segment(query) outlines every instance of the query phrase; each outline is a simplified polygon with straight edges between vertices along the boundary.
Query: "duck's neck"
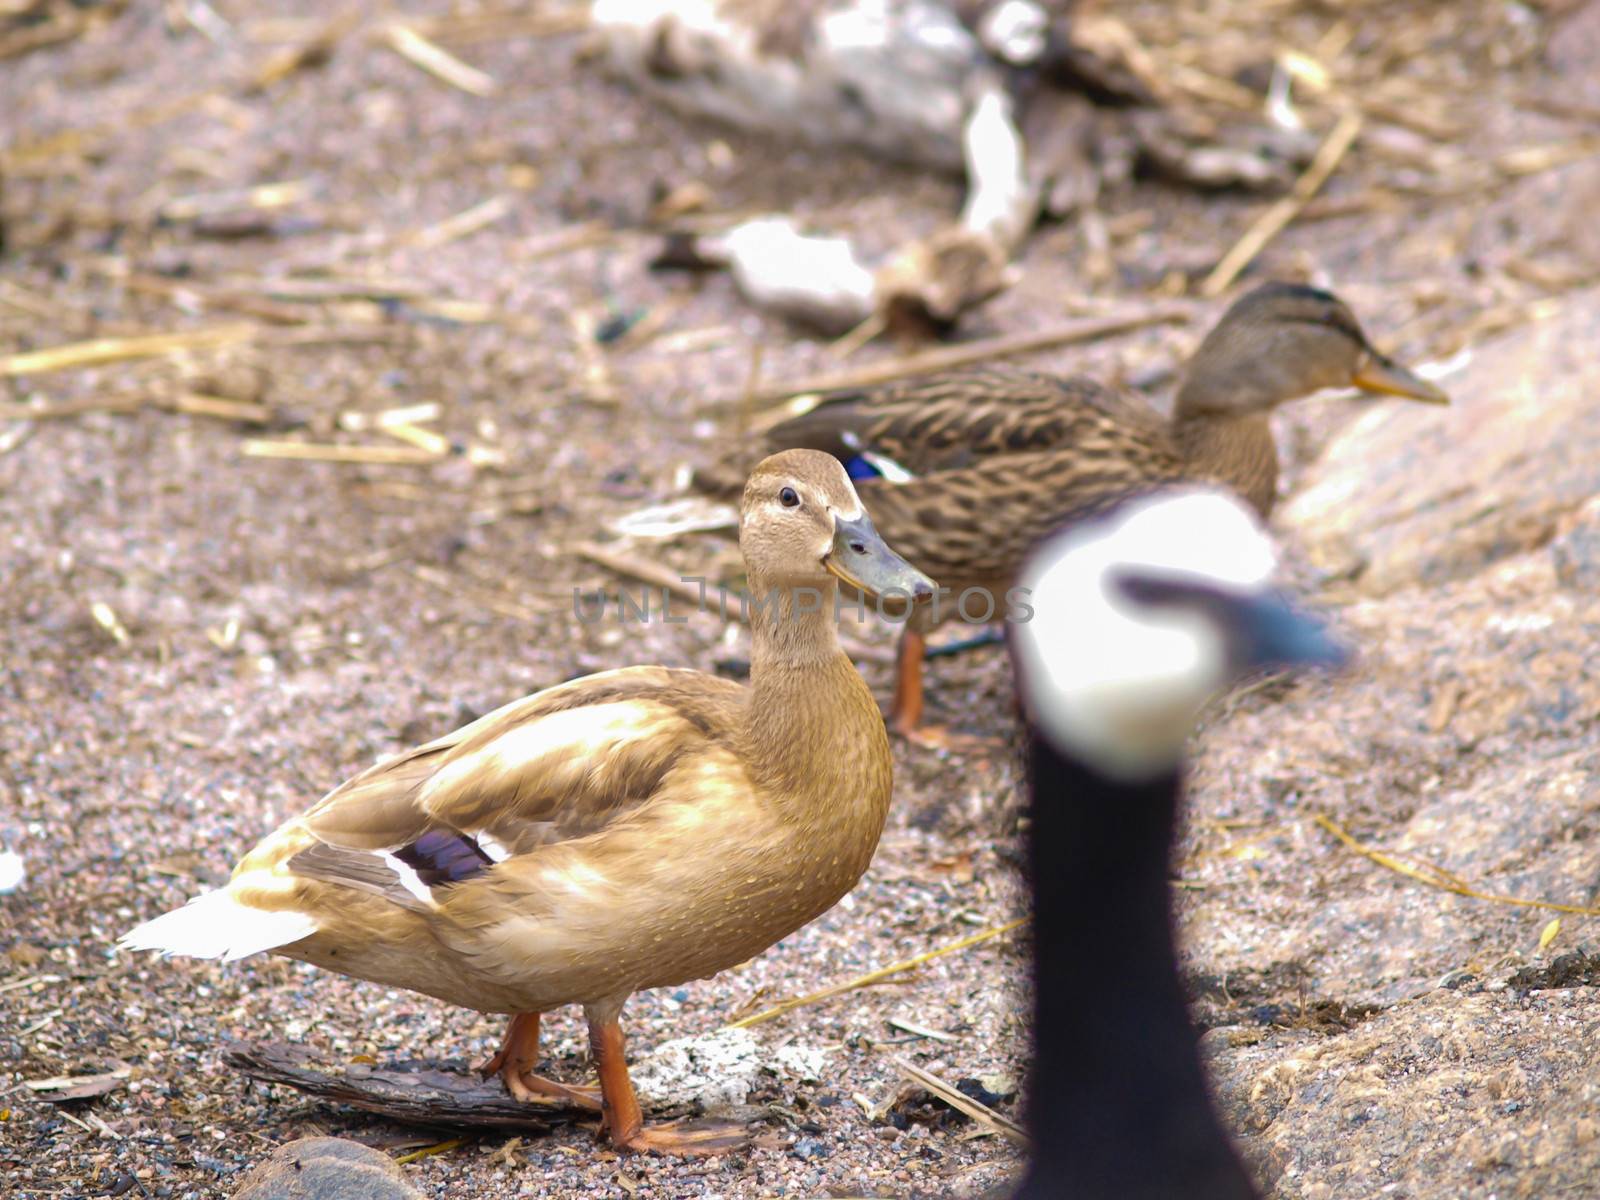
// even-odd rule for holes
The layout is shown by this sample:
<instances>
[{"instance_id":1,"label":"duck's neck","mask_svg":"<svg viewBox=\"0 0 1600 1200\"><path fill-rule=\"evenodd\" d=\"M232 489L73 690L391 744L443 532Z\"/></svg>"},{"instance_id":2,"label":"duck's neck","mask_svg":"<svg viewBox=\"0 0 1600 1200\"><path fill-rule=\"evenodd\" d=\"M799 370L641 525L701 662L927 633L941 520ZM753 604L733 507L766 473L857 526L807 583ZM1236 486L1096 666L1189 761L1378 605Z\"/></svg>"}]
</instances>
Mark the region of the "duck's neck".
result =
<instances>
[{"instance_id":1,"label":"duck's neck","mask_svg":"<svg viewBox=\"0 0 1600 1200\"><path fill-rule=\"evenodd\" d=\"M1264 517L1269 515L1276 498L1279 462L1268 413L1261 411L1232 414L1186 411L1181 396L1172 419L1174 435L1192 477L1224 483L1242 495Z\"/></svg>"},{"instance_id":2,"label":"duck's neck","mask_svg":"<svg viewBox=\"0 0 1600 1200\"><path fill-rule=\"evenodd\" d=\"M1070 1195L1087 1200L1248 1200L1256 1195L1216 1118L1206 1086L1177 968L1169 894L1169 858L1179 787L1176 771L1146 784L1111 782L1035 738L1031 755L1033 802L1030 861L1035 899L1035 1051L1028 1116L1036 1150L1017 1200Z\"/></svg>"},{"instance_id":3,"label":"duck's neck","mask_svg":"<svg viewBox=\"0 0 1600 1200\"><path fill-rule=\"evenodd\" d=\"M848 778L851 770L861 771L857 748L863 745L889 753L883 722L869 689L839 644L836 627L837 587L831 582L816 588L753 588L749 611L752 634L750 691L746 714L749 762L782 793L834 789L836 797L860 792L862 780Z\"/></svg>"}]
</instances>

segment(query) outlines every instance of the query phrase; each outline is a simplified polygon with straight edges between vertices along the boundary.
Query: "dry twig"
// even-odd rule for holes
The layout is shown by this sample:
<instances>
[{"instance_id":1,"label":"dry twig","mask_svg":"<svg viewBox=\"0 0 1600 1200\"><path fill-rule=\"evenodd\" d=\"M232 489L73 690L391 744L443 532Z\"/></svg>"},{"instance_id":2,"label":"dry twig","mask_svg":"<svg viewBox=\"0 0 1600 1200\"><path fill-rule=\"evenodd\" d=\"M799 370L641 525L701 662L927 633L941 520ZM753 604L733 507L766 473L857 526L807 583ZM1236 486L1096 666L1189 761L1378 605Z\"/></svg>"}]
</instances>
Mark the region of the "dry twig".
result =
<instances>
[{"instance_id":1,"label":"dry twig","mask_svg":"<svg viewBox=\"0 0 1600 1200\"><path fill-rule=\"evenodd\" d=\"M464 585L447 572L427 566L415 565L410 568L410 573L420 581L450 594L480 605L499 615L526 622L533 622L539 619L539 613L491 590ZM395 557L391 552L390 559Z\"/></svg>"},{"instance_id":2,"label":"dry twig","mask_svg":"<svg viewBox=\"0 0 1600 1200\"><path fill-rule=\"evenodd\" d=\"M468 65L409 26L399 23L386 26L382 36L390 47L425 72L446 83L472 95L486 97L492 94L496 87L494 79L486 73Z\"/></svg>"},{"instance_id":3,"label":"dry twig","mask_svg":"<svg viewBox=\"0 0 1600 1200\"><path fill-rule=\"evenodd\" d=\"M757 403L768 403L796 395L873 386L903 378L949 370L974 363L1023 355L1063 345L1097 340L1151 325L1186 322L1191 318L1187 308L1163 307L1137 313L1121 314L1073 321L1049 329L976 341L912 354L850 370L822 374L792 383L762 390L753 397ZM742 404L742 400L723 401L713 408L724 409Z\"/></svg>"},{"instance_id":4,"label":"dry twig","mask_svg":"<svg viewBox=\"0 0 1600 1200\"><path fill-rule=\"evenodd\" d=\"M1029 1140L1022 1128L987 1106L969 1097L933 1074L903 1058L891 1056L890 1061L907 1077L954 1108L981 1124L989 1127L1019 1145L1026 1146Z\"/></svg>"},{"instance_id":5,"label":"dry twig","mask_svg":"<svg viewBox=\"0 0 1600 1200\"><path fill-rule=\"evenodd\" d=\"M1385 868L1431 887L1465 897L1504 905L1588 916L1600 916L1600 908L1566 904L1540 899L1529 899L1480 891L1444 868L1428 863L1409 864L1398 857L1360 842L1325 814L1317 814L1312 818L1316 824L1331 834L1348 848Z\"/></svg>"},{"instance_id":6,"label":"dry twig","mask_svg":"<svg viewBox=\"0 0 1600 1200\"><path fill-rule=\"evenodd\" d=\"M1259 254L1269 242L1293 221L1327 181L1353 144L1363 124L1363 118L1357 110L1345 112L1287 196L1280 199L1263 212L1201 284L1200 295L1211 298L1221 295Z\"/></svg>"},{"instance_id":7,"label":"dry twig","mask_svg":"<svg viewBox=\"0 0 1600 1200\"><path fill-rule=\"evenodd\" d=\"M176 333L95 339L0 357L0 377L13 377L149 357L157 357L197 349L208 349L249 340L255 332L252 326L239 324L190 330Z\"/></svg>"},{"instance_id":8,"label":"dry twig","mask_svg":"<svg viewBox=\"0 0 1600 1200\"><path fill-rule=\"evenodd\" d=\"M434 1128L481 1128L548 1132L553 1120L570 1119L573 1114L554 1103L547 1105L512 1098L498 1079L486 1081L475 1075L442 1070L427 1064L397 1064L386 1067L361 1063L323 1064L306 1048L285 1043L232 1044L223 1055L228 1065L254 1078L285 1085L330 1102L349 1105L405 1123Z\"/></svg>"},{"instance_id":9,"label":"dry twig","mask_svg":"<svg viewBox=\"0 0 1600 1200\"><path fill-rule=\"evenodd\" d=\"M497 195L433 225L402 238L404 244L414 248L433 249L452 241L471 235L500 220L512 211L512 199L505 195Z\"/></svg>"},{"instance_id":10,"label":"dry twig","mask_svg":"<svg viewBox=\"0 0 1600 1200\"><path fill-rule=\"evenodd\" d=\"M231 188L176 197L163 203L158 210L158 215L169 221L185 221L244 210L259 211L288 207L302 202L312 195L313 182L307 178L265 183L243 188Z\"/></svg>"},{"instance_id":11,"label":"dry twig","mask_svg":"<svg viewBox=\"0 0 1600 1200\"><path fill-rule=\"evenodd\" d=\"M663 590L690 602L698 608L706 602L707 593L661 564L588 542L581 542L570 547L572 552L615 573ZM748 619L738 606L728 606L726 615L741 620Z\"/></svg>"},{"instance_id":12,"label":"dry twig","mask_svg":"<svg viewBox=\"0 0 1600 1200\"><path fill-rule=\"evenodd\" d=\"M91 396L47 406L36 406L28 404L6 404L0 401L0 420L41 422L50 420L67 419L95 412L122 413L133 412L143 407L144 402L140 397L126 396Z\"/></svg>"},{"instance_id":13,"label":"dry twig","mask_svg":"<svg viewBox=\"0 0 1600 1200\"><path fill-rule=\"evenodd\" d=\"M359 14L353 10L333 19L301 44L274 51L256 66L243 85L242 90L246 95L263 91L298 71L324 64L330 59L339 41L352 30L359 19Z\"/></svg>"},{"instance_id":14,"label":"dry twig","mask_svg":"<svg viewBox=\"0 0 1600 1200\"><path fill-rule=\"evenodd\" d=\"M425 1158L450 1152L466 1144L466 1138L455 1138L427 1146L396 1157L393 1161L398 1165L405 1165Z\"/></svg>"},{"instance_id":15,"label":"dry twig","mask_svg":"<svg viewBox=\"0 0 1600 1200\"><path fill-rule=\"evenodd\" d=\"M197 308L233 310L275 324L302 324L308 322L312 314L306 310L259 295L183 280L133 273L120 280L130 290L171 299L178 307L190 310Z\"/></svg>"},{"instance_id":16,"label":"dry twig","mask_svg":"<svg viewBox=\"0 0 1600 1200\"><path fill-rule=\"evenodd\" d=\"M232 422L252 424L269 424L275 415L272 409L264 404L199 393L181 393L161 406L181 414L205 417Z\"/></svg>"},{"instance_id":17,"label":"dry twig","mask_svg":"<svg viewBox=\"0 0 1600 1200\"><path fill-rule=\"evenodd\" d=\"M440 461L443 455L412 445L354 445L249 439L242 444L241 451L245 457L379 465L428 465Z\"/></svg>"},{"instance_id":18,"label":"dry twig","mask_svg":"<svg viewBox=\"0 0 1600 1200\"><path fill-rule=\"evenodd\" d=\"M791 998L763 1011L730 1023L723 1028L743 1028L770 1020L795 1009L813 1004L875 983L910 970L949 954L961 951L1017 929L1027 923L1030 918L1023 917L967 937L949 945L878 969L858 977L803 996Z\"/></svg>"}]
</instances>

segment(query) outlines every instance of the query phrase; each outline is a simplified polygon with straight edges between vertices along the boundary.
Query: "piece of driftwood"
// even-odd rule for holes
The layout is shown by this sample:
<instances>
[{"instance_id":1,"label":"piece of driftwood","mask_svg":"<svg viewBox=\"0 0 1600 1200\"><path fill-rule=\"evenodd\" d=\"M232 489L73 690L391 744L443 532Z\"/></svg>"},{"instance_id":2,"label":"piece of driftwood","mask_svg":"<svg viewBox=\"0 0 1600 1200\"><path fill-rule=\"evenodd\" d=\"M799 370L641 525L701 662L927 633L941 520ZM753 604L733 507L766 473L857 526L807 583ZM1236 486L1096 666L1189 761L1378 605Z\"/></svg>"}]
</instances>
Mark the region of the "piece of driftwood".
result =
<instances>
[{"instance_id":1,"label":"piece of driftwood","mask_svg":"<svg viewBox=\"0 0 1600 1200\"><path fill-rule=\"evenodd\" d=\"M24 1086L39 1100L54 1104L97 1098L126 1086L132 1070L124 1065L116 1070L100 1074L60 1076L46 1079L24 1081Z\"/></svg>"},{"instance_id":2,"label":"piece of driftwood","mask_svg":"<svg viewBox=\"0 0 1600 1200\"><path fill-rule=\"evenodd\" d=\"M548 1133L552 1125L594 1115L553 1102L547 1107L513 1099L498 1078L483 1080L476 1075L441 1069L439 1064L400 1062L383 1065L321 1062L307 1049L284 1042L234 1044L224 1052L224 1062L256 1079L285 1085L333 1103L344 1104L407 1124L449 1129L468 1128L514 1129Z\"/></svg>"}]
</instances>

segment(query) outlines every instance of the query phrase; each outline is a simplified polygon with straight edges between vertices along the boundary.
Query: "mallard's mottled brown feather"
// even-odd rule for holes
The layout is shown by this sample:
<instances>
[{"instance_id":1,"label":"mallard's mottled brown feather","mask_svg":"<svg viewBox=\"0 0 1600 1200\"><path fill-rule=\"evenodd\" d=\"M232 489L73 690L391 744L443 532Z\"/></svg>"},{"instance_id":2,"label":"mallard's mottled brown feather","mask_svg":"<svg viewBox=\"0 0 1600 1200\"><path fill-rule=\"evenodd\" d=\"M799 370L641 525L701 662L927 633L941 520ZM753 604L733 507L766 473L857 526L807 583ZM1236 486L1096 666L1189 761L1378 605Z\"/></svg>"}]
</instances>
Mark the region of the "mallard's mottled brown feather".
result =
<instances>
[{"instance_id":1,"label":"mallard's mottled brown feather","mask_svg":"<svg viewBox=\"0 0 1600 1200\"><path fill-rule=\"evenodd\" d=\"M724 497L734 497L752 460L773 445L800 446L829 453L847 462L865 449L886 457L915 476L962 470L988 460L1077 447L1079 455L1098 445L1111 454L1174 453L1165 424L1146 404L1084 377L1063 378L1001 365L902 380L876 389L839 391L823 395L810 411L773 427L752 445L738 447L719 461L695 472L696 489Z\"/></svg>"},{"instance_id":2,"label":"mallard's mottled brown feather","mask_svg":"<svg viewBox=\"0 0 1600 1200\"><path fill-rule=\"evenodd\" d=\"M909 560L918 563L944 587L957 594L974 586L1003 592L1018 563L1032 545L1071 516L1090 513L1124 495L1184 476L1182 464L1175 457L1150 453L1137 473L1111 469L1077 472L1064 488L1052 455L1038 453L991 461L898 485L870 479L857 485L866 502L882 513L881 525Z\"/></svg>"}]
</instances>

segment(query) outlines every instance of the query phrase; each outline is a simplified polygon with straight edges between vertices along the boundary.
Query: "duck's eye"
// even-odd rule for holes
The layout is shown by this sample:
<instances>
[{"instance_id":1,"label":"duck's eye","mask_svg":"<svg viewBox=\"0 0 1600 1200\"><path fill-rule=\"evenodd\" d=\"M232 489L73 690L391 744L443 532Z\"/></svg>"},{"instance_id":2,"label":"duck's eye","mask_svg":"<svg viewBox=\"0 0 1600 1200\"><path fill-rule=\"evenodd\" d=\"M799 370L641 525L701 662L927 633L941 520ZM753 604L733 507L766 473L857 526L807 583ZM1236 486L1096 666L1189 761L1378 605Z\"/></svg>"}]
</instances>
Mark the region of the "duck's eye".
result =
<instances>
[{"instance_id":1,"label":"duck's eye","mask_svg":"<svg viewBox=\"0 0 1600 1200\"><path fill-rule=\"evenodd\" d=\"M796 491L791 487L786 486L779 492L779 498L780 502L784 507L791 508L797 507L800 503L800 499Z\"/></svg>"}]
</instances>

